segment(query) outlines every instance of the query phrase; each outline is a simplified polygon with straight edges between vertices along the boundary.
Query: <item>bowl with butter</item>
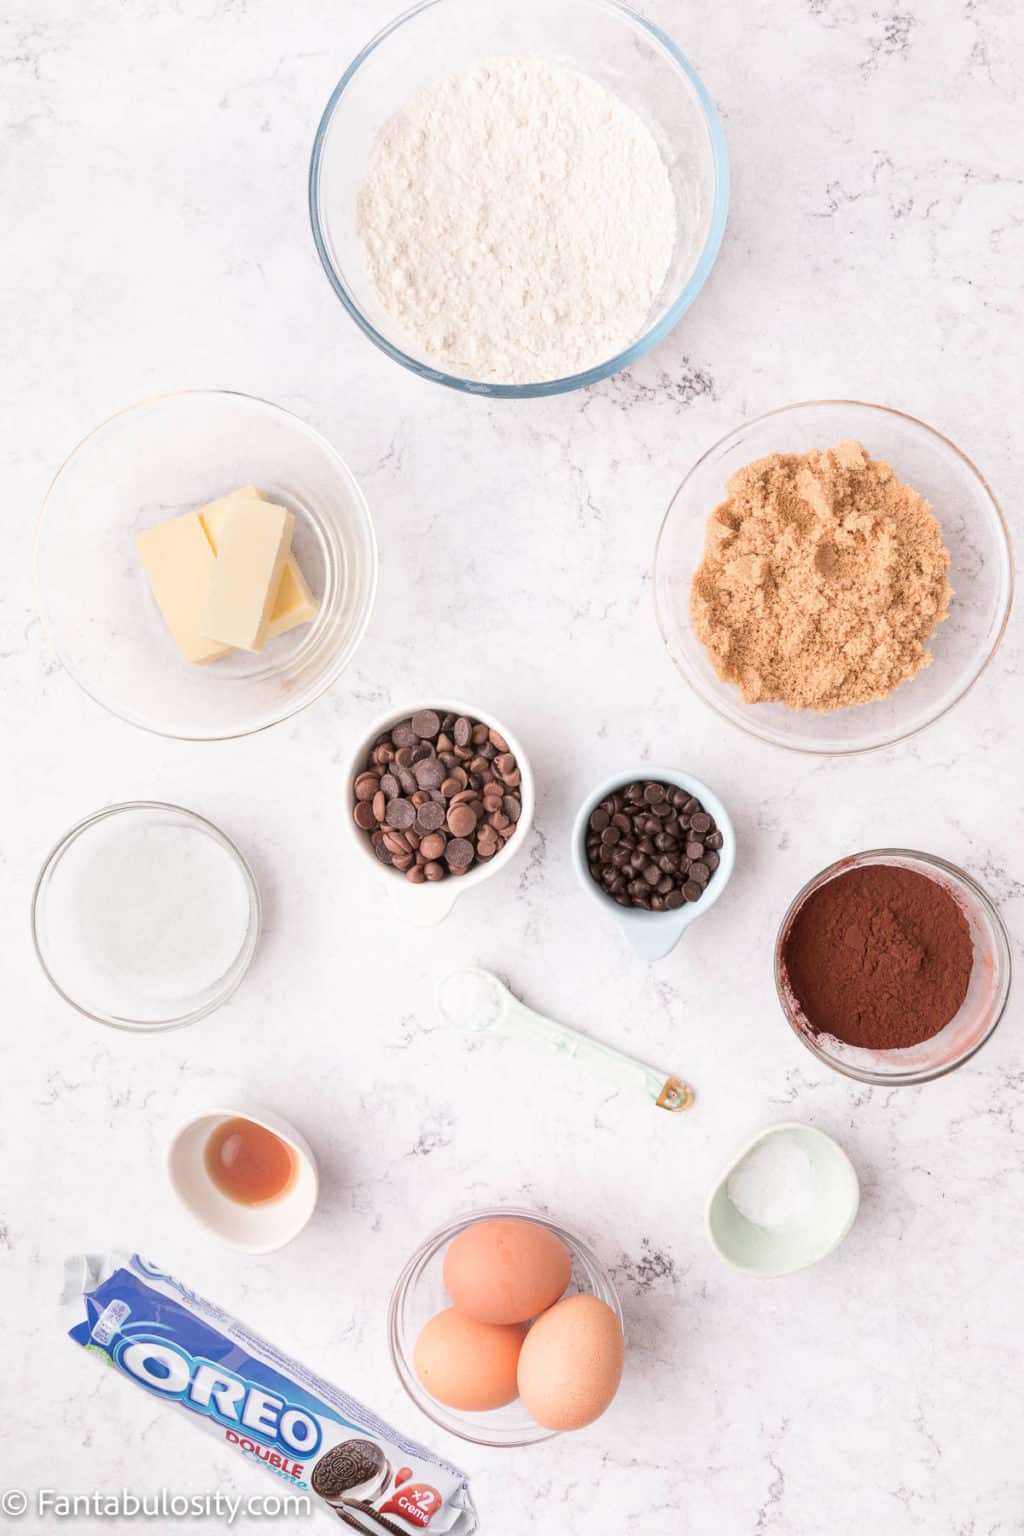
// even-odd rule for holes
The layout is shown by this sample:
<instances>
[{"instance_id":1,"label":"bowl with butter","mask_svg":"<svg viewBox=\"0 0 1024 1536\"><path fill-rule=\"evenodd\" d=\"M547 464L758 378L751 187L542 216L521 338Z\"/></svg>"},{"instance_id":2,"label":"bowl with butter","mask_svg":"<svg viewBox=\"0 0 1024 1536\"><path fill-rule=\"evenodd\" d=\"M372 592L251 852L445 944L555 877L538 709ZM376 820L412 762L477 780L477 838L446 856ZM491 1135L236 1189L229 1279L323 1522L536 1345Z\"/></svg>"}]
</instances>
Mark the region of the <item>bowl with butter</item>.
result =
<instances>
[{"instance_id":1,"label":"bowl with butter","mask_svg":"<svg viewBox=\"0 0 1024 1536\"><path fill-rule=\"evenodd\" d=\"M63 667L88 695L123 720L162 735L193 741L248 735L289 717L324 693L350 661L366 628L377 587L377 549L368 506L352 473L330 443L297 417L270 402L227 391L194 391L164 395L128 408L96 428L65 461L50 486L38 522L35 553L36 596L45 631Z\"/></svg>"}]
</instances>

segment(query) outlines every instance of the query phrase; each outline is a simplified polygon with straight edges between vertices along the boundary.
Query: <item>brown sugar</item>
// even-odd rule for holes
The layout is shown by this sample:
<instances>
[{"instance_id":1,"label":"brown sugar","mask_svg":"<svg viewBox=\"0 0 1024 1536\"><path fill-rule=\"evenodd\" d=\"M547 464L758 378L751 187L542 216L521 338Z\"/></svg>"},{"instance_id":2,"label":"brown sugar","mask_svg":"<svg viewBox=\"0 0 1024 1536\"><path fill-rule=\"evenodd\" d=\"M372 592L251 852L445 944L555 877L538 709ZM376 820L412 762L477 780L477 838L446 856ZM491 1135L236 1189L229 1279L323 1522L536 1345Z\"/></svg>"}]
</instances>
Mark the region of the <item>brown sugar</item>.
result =
<instances>
[{"instance_id":1,"label":"brown sugar","mask_svg":"<svg viewBox=\"0 0 1024 1536\"><path fill-rule=\"evenodd\" d=\"M828 711L883 698L931 662L927 644L936 624L945 619L952 593L948 580L949 558L938 522L924 497L898 480L890 465L870 459L861 444L850 439L827 451L767 456L740 469L727 483L728 499L713 512L707 528L704 558L693 579L690 601L692 623L720 678L738 685L745 702L779 701L791 708Z\"/></svg>"}]
</instances>

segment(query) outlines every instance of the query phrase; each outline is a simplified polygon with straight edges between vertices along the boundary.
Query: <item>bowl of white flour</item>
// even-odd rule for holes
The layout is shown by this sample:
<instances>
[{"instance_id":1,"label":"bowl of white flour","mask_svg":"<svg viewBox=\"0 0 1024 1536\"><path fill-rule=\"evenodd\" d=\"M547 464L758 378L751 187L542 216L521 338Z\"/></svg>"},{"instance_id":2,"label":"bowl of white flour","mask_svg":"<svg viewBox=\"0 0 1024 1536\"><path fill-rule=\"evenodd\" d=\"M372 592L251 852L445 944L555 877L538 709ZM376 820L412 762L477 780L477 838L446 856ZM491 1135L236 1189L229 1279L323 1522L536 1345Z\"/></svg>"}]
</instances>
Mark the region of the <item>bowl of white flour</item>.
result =
<instances>
[{"instance_id":1,"label":"bowl of white flour","mask_svg":"<svg viewBox=\"0 0 1024 1536\"><path fill-rule=\"evenodd\" d=\"M469 392L513 398L558 393L591 384L628 366L662 340L691 304L711 271L722 237L728 202L728 158L715 107L691 65L669 37L615 0L425 0L375 36L350 65L330 98L315 140L310 173L310 207L314 236L328 279L352 318L387 355L423 377Z\"/></svg>"}]
</instances>

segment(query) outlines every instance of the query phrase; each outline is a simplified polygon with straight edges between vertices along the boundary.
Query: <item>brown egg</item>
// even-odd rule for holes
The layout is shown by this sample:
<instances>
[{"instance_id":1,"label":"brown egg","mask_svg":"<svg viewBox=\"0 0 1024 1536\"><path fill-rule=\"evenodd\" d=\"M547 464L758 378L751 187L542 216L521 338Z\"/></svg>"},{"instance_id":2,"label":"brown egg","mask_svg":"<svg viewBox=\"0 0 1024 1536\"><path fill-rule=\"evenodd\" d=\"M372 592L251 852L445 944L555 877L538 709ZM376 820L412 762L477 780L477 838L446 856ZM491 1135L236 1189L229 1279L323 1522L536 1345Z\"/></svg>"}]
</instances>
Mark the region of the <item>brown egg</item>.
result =
<instances>
[{"instance_id":1,"label":"brown egg","mask_svg":"<svg viewBox=\"0 0 1024 1536\"><path fill-rule=\"evenodd\" d=\"M549 1308L564 1292L571 1277L571 1257L564 1243L549 1228L524 1218L487 1218L466 1228L452 1240L444 1260L444 1284L454 1304L463 1313L482 1322L506 1325L524 1322Z\"/></svg>"},{"instance_id":2,"label":"brown egg","mask_svg":"<svg viewBox=\"0 0 1024 1536\"><path fill-rule=\"evenodd\" d=\"M535 1320L519 1355L518 1374L519 1395L531 1416L544 1427L561 1432L580 1428L596 1420L611 1404L620 1382L623 1365L623 1333L616 1313L601 1299L583 1294L564 1298Z\"/></svg>"},{"instance_id":3,"label":"brown egg","mask_svg":"<svg viewBox=\"0 0 1024 1536\"><path fill-rule=\"evenodd\" d=\"M413 1360L417 1376L428 1393L438 1401L450 1407L468 1411L488 1410L506 1405L517 1397L517 1367L521 1348L527 1332L525 1325L499 1326L479 1322L451 1308L433 1317L421 1331L415 1346Z\"/></svg>"}]
</instances>

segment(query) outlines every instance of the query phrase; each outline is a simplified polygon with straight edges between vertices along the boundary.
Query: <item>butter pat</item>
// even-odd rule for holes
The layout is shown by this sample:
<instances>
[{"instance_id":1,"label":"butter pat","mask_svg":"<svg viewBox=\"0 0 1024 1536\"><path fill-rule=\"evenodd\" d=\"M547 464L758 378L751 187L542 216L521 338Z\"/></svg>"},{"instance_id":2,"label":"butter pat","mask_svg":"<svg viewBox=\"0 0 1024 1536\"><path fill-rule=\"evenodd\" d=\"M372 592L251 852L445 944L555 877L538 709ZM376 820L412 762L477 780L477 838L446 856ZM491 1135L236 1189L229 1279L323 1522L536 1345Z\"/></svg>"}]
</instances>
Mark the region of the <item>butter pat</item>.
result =
<instances>
[{"instance_id":1,"label":"butter pat","mask_svg":"<svg viewBox=\"0 0 1024 1536\"><path fill-rule=\"evenodd\" d=\"M141 532L136 536L138 553L165 623L184 659L196 664L203 664L224 655L230 647L225 643L206 638L202 630L206 597L217 560L198 514L193 511Z\"/></svg>"},{"instance_id":2,"label":"butter pat","mask_svg":"<svg viewBox=\"0 0 1024 1536\"><path fill-rule=\"evenodd\" d=\"M262 650L285 566L289 556L294 524L294 514L270 502L247 496L228 498L200 622L201 632L213 642L255 652Z\"/></svg>"},{"instance_id":3,"label":"butter pat","mask_svg":"<svg viewBox=\"0 0 1024 1536\"><path fill-rule=\"evenodd\" d=\"M319 605L312 593L294 554L289 552L266 631L268 638L279 636L301 624L311 622L316 616ZM199 516L215 554L219 551L223 528L229 507L236 499L267 500L255 486L247 486L200 509Z\"/></svg>"}]
</instances>

